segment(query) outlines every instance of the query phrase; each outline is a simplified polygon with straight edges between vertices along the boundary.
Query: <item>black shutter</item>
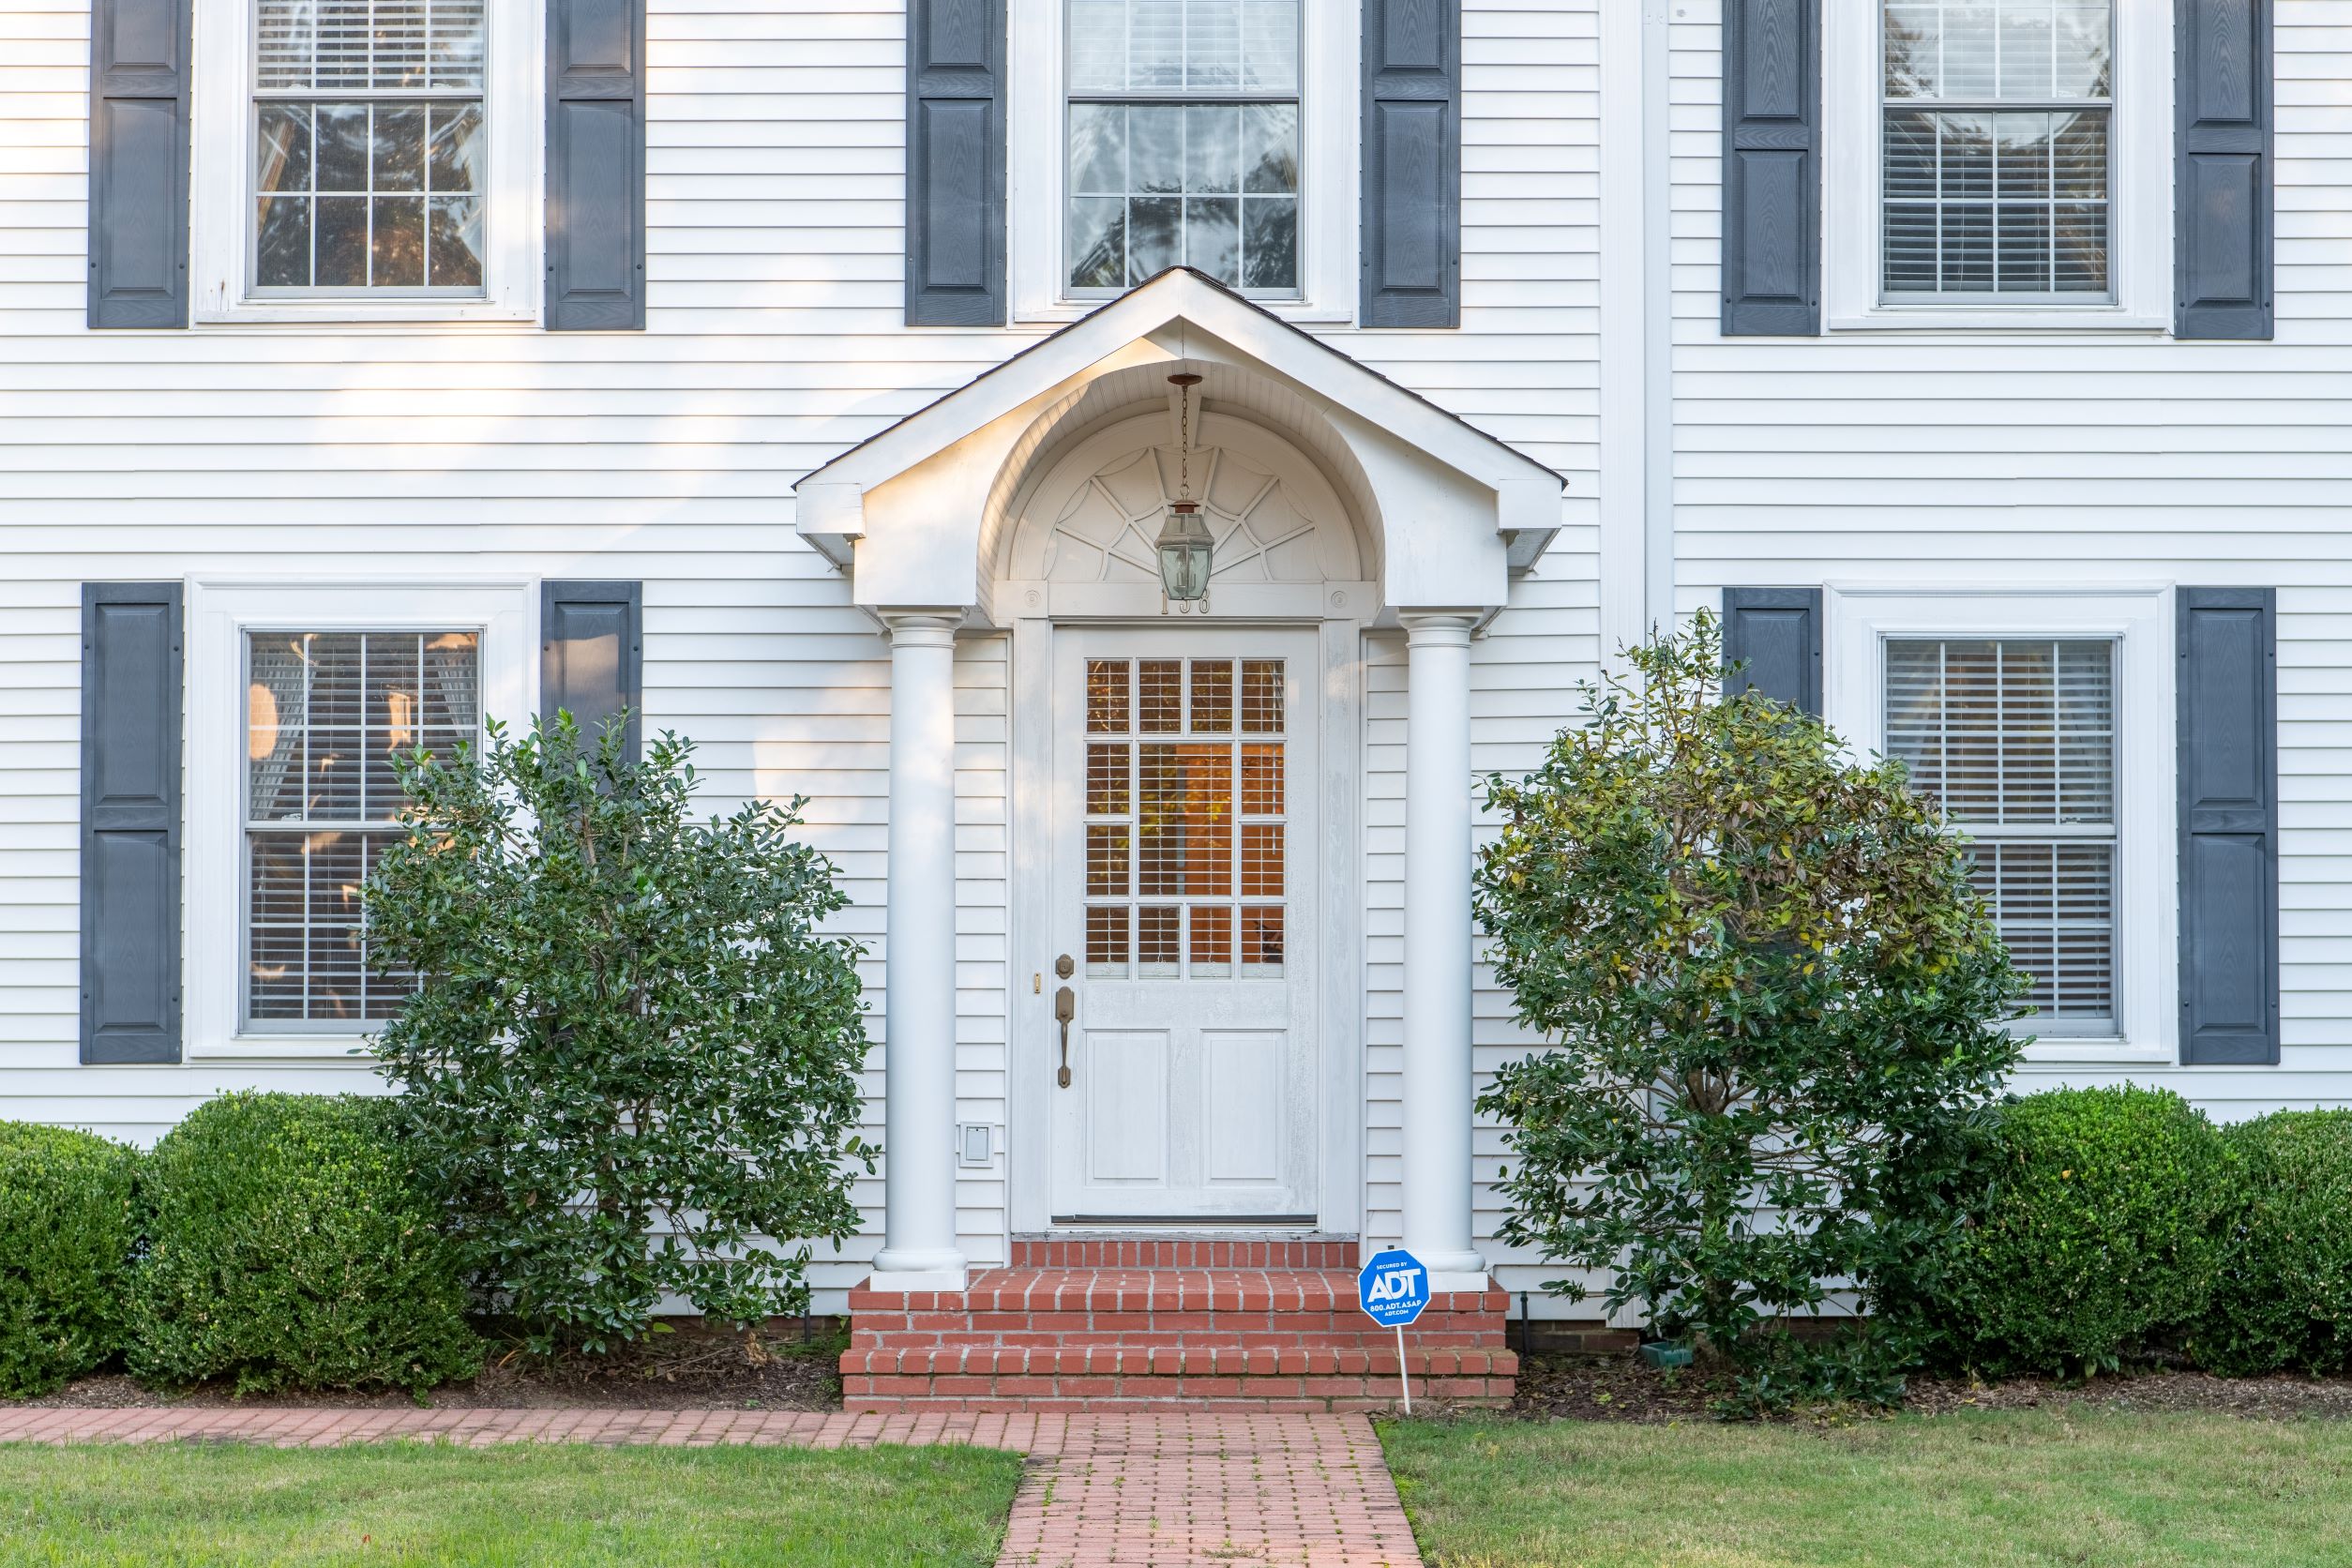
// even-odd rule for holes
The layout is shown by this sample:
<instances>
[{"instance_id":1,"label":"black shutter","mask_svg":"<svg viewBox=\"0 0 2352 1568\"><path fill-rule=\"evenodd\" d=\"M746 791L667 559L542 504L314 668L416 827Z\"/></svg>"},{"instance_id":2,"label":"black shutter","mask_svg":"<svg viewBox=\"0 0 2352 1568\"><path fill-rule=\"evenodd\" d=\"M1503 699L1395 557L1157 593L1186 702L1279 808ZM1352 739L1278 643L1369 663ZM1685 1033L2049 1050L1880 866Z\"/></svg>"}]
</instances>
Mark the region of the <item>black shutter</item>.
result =
<instances>
[{"instance_id":1,"label":"black shutter","mask_svg":"<svg viewBox=\"0 0 2352 1568\"><path fill-rule=\"evenodd\" d=\"M2178 591L2178 746L2181 1058L2184 1063L2275 1063L2280 1058L2280 998L2277 849L2275 592L2269 588L2182 588Z\"/></svg>"},{"instance_id":2,"label":"black shutter","mask_svg":"<svg viewBox=\"0 0 2352 1568\"><path fill-rule=\"evenodd\" d=\"M2185 339L2269 339L2273 336L2273 75L2270 0L2176 0L2176 336Z\"/></svg>"},{"instance_id":3,"label":"black shutter","mask_svg":"<svg viewBox=\"0 0 2352 1568\"><path fill-rule=\"evenodd\" d=\"M548 0L546 146L546 326L550 331L636 329L645 325L645 12L643 0Z\"/></svg>"},{"instance_id":4,"label":"black shutter","mask_svg":"<svg viewBox=\"0 0 2352 1568\"><path fill-rule=\"evenodd\" d=\"M1818 332L1820 198L1820 0L1726 0L1723 24L1722 275L1722 333L1726 336L1813 335Z\"/></svg>"},{"instance_id":5,"label":"black shutter","mask_svg":"<svg viewBox=\"0 0 2352 1568\"><path fill-rule=\"evenodd\" d=\"M640 583L622 581L546 581L542 590L541 714L550 719L560 710L571 712L584 740L593 744L609 718L627 709L626 755L633 761L641 755L641 593Z\"/></svg>"},{"instance_id":6,"label":"black shutter","mask_svg":"<svg viewBox=\"0 0 2352 1568\"><path fill-rule=\"evenodd\" d=\"M1006 113L1004 80L1007 23L1004 0L910 0L907 63L906 323L912 325L1002 326L1006 318Z\"/></svg>"},{"instance_id":7,"label":"black shutter","mask_svg":"<svg viewBox=\"0 0 2352 1568\"><path fill-rule=\"evenodd\" d=\"M83 584L81 750L82 810L80 854L80 1060L88 1063L175 1063L181 1058L182 590L178 582Z\"/></svg>"},{"instance_id":8,"label":"black shutter","mask_svg":"<svg viewBox=\"0 0 2352 1568\"><path fill-rule=\"evenodd\" d=\"M189 87L191 0L93 0L89 143L87 325L93 328L169 328L188 324Z\"/></svg>"},{"instance_id":9,"label":"black shutter","mask_svg":"<svg viewBox=\"0 0 2352 1568\"><path fill-rule=\"evenodd\" d=\"M1360 250L1362 325L1368 327L1451 327L1458 325L1460 309L1460 15L1458 0L1364 0L1362 30L1363 88L1363 182Z\"/></svg>"},{"instance_id":10,"label":"black shutter","mask_svg":"<svg viewBox=\"0 0 2352 1568\"><path fill-rule=\"evenodd\" d=\"M1752 688L1817 717L1822 712L1821 660L1822 594L1818 588L1727 588L1724 590L1723 658L1726 670L1726 695ZM1733 674L1733 666L1746 667Z\"/></svg>"}]
</instances>

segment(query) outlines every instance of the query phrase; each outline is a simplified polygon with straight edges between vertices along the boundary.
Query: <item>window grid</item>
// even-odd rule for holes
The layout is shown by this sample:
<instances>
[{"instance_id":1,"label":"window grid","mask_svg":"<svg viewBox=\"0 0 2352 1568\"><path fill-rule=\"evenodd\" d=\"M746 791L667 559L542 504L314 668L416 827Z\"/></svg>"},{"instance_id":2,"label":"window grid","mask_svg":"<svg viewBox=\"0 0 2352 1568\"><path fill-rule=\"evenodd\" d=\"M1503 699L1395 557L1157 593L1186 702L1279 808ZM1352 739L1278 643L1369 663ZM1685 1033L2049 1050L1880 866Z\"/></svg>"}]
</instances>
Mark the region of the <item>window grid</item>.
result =
<instances>
[{"instance_id":1,"label":"window grid","mask_svg":"<svg viewBox=\"0 0 2352 1568\"><path fill-rule=\"evenodd\" d=\"M247 766L245 785L246 1017L249 1027L354 1029L384 1020L415 988L412 975L375 973L369 959L360 887L386 847L405 830L397 819L403 803L393 757L421 745L442 754L479 738L479 636L471 630L395 632L250 632L247 639Z\"/></svg>"},{"instance_id":2,"label":"window grid","mask_svg":"<svg viewBox=\"0 0 2352 1568\"><path fill-rule=\"evenodd\" d=\"M2113 18L2106 0L1882 0L1881 287L1887 298L1996 295L2012 303L2109 294Z\"/></svg>"},{"instance_id":3,"label":"window grid","mask_svg":"<svg viewBox=\"0 0 2352 1568\"><path fill-rule=\"evenodd\" d=\"M1064 96L1066 166L1064 285L1074 297L1107 297L1175 264L1191 265L1246 294L1294 298L1299 292L1300 0L1067 0Z\"/></svg>"},{"instance_id":4,"label":"window grid","mask_svg":"<svg viewBox=\"0 0 2352 1568\"><path fill-rule=\"evenodd\" d=\"M488 141L484 131L486 17L483 0L255 0L254 23L252 283L257 296L294 296L337 292L389 298L482 294Z\"/></svg>"},{"instance_id":5,"label":"window grid","mask_svg":"<svg viewBox=\"0 0 2352 1568\"><path fill-rule=\"evenodd\" d=\"M1273 979L1283 975L1287 914L1287 821L1283 815L1285 692L1281 659L1089 659L1088 666L1085 854L1086 972L1091 978Z\"/></svg>"},{"instance_id":6,"label":"window grid","mask_svg":"<svg viewBox=\"0 0 2352 1568\"><path fill-rule=\"evenodd\" d=\"M1906 762L1914 785L1970 836L1971 876L2016 964L2035 981L2024 1003L2038 1014L2033 1026L2048 1033L2103 1033L2116 1024L2116 996L2114 643L2109 640L1892 640L1886 644L1885 724L1888 755Z\"/></svg>"}]
</instances>

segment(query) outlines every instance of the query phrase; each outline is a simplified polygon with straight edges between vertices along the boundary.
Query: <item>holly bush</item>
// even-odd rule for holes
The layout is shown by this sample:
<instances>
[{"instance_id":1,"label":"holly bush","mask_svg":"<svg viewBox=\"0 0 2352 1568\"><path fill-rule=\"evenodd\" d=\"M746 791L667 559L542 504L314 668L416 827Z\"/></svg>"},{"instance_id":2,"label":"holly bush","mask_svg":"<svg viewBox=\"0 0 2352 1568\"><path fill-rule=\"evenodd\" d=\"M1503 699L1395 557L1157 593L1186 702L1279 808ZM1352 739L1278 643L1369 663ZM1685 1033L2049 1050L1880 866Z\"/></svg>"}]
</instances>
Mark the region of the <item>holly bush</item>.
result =
<instances>
[{"instance_id":1,"label":"holly bush","mask_svg":"<svg viewBox=\"0 0 2352 1568\"><path fill-rule=\"evenodd\" d=\"M820 928L846 901L828 861L795 836L801 803L751 802L725 817L695 822L690 743L664 733L640 763L626 758L620 719L586 744L567 714L517 740L493 726L486 748L443 761L420 752L400 760L409 833L384 853L366 888L370 951L379 966L425 977L376 1046L382 1071L400 1091L419 1168L451 1205L452 1231L495 1309L519 1320L535 1349L605 1351L646 1334L664 1295L681 1297L707 1318L746 1327L803 1306L812 1239L844 1240L858 1224L849 1184L879 1153L857 1138L865 1038L855 945Z\"/></svg>"},{"instance_id":2,"label":"holly bush","mask_svg":"<svg viewBox=\"0 0 2352 1568\"><path fill-rule=\"evenodd\" d=\"M1965 848L1892 761L1851 762L1822 723L1752 691L1720 699L1721 634L1704 613L1686 632L1629 651L1630 672L1582 687L1584 723L1560 734L1536 773L1487 786L1500 831L1478 856L1476 908L1519 1018L1550 1044L1500 1071L1479 1107L1506 1124L1504 1240L1576 1269L1606 1273L1605 1308L1642 1303L1651 1320L1745 1369L1741 1396L1773 1404L1816 1375L1844 1392L1883 1395L1911 1354L1896 1314L1882 1316L1864 1338L1813 1356L1759 1329L1765 1319L1820 1312L1833 1285L1858 1292L1864 1311L1919 1295L1944 1237L1965 1220L1965 1186L2021 1043L2003 1024L2025 988L1970 882ZM1575 1299L1587 1289L1564 1279L1547 1288Z\"/></svg>"}]
</instances>

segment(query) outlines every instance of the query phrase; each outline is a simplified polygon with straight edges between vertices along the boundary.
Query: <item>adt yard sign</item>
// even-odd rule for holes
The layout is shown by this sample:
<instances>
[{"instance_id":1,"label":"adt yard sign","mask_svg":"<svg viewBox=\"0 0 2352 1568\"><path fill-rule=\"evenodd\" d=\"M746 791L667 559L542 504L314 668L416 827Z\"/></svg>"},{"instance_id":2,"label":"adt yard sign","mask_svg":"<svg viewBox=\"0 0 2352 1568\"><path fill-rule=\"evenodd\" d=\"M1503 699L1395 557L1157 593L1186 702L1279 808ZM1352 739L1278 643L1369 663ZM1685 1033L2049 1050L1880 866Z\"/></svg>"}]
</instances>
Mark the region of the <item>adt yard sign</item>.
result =
<instances>
[{"instance_id":1,"label":"adt yard sign","mask_svg":"<svg viewBox=\"0 0 2352 1568\"><path fill-rule=\"evenodd\" d=\"M1410 1415L1410 1383L1406 1374L1403 1327L1416 1320L1430 1302L1429 1275L1425 1266L1407 1250L1394 1249L1380 1252L1363 1265L1359 1274L1359 1300L1362 1310L1378 1323L1396 1329L1400 1382L1406 1414Z\"/></svg>"},{"instance_id":2,"label":"adt yard sign","mask_svg":"<svg viewBox=\"0 0 2352 1568\"><path fill-rule=\"evenodd\" d=\"M1362 1267L1359 1276L1359 1297L1362 1309L1382 1326L1401 1327L1414 1321L1428 1304L1430 1296L1427 1272L1418 1259L1402 1248L1380 1252Z\"/></svg>"}]
</instances>

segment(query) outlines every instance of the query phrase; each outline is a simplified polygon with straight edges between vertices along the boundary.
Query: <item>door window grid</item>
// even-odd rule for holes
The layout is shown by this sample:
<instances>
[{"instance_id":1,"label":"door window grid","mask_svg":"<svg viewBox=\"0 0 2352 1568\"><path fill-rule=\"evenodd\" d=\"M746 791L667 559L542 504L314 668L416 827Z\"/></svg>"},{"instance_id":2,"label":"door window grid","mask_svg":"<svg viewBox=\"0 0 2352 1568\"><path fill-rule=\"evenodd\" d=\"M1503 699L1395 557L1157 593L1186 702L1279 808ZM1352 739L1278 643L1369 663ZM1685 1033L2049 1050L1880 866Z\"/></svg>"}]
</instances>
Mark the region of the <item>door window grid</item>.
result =
<instances>
[{"instance_id":1,"label":"door window grid","mask_svg":"<svg viewBox=\"0 0 2352 1568\"><path fill-rule=\"evenodd\" d=\"M1173 264L1190 265L1247 293L1288 298L1299 293L1300 0L1067 0L1065 285L1073 297L1111 295Z\"/></svg>"},{"instance_id":2,"label":"door window grid","mask_svg":"<svg viewBox=\"0 0 2352 1568\"><path fill-rule=\"evenodd\" d=\"M1278 979L1284 972L1287 884L1284 779L1285 686L1281 659L1090 659L1087 666L1086 937L1087 974L1098 978Z\"/></svg>"},{"instance_id":3,"label":"door window grid","mask_svg":"<svg viewBox=\"0 0 2352 1568\"><path fill-rule=\"evenodd\" d=\"M2078 302L2085 294L2109 294L2113 20L2108 0L1882 0L1882 288L1886 297L1996 295L2013 303L2040 296Z\"/></svg>"},{"instance_id":4,"label":"door window grid","mask_svg":"<svg viewBox=\"0 0 2352 1568\"><path fill-rule=\"evenodd\" d=\"M393 632L249 632L247 637L246 949L245 1015L250 1027L356 1030L389 1018L415 986L413 975L378 975L369 961L359 887L386 847L405 831L397 819L403 800L393 758L421 745L444 756L480 734L479 635L464 629Z\"/></svg>"},{"instance_id":5,"label":"door window grid","mask_svg":"<svg viewBox=\"0 0 2352 1568\"><path fill-rule=\"evenodd\" d=\"M2116 1026L2115 768L2114 643L2109 640L1894 640L1886 643L1886 733L1888 754L1907 763L1913 787L1933 797L1971 837L1972 877L2015 961L2035 982L2025 1003L2037 1013L2029 1027L2049 1034L2106 1033Z\"/></svg>"},{"instance_id":6,"label":"door window grid","mask_svg":"<svg viewBox=\"0 0 2352 1568\"><path fill-rule=\"evenodd\" d=\"M255 0L253 284L260 294L336 291L384 295L478 294L482 292L488 141L484 133L486 21L484 0Z\"/></svg>"}]
</instances>

